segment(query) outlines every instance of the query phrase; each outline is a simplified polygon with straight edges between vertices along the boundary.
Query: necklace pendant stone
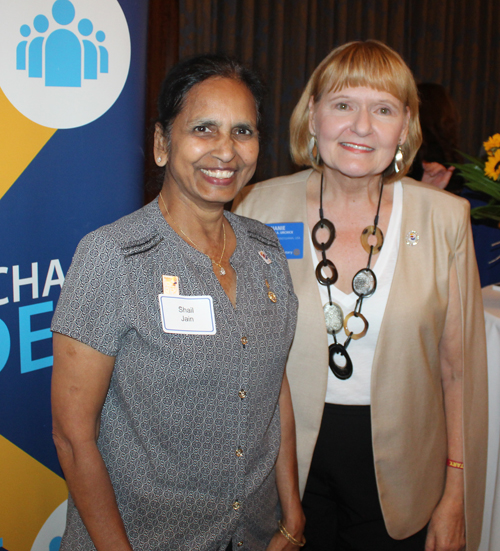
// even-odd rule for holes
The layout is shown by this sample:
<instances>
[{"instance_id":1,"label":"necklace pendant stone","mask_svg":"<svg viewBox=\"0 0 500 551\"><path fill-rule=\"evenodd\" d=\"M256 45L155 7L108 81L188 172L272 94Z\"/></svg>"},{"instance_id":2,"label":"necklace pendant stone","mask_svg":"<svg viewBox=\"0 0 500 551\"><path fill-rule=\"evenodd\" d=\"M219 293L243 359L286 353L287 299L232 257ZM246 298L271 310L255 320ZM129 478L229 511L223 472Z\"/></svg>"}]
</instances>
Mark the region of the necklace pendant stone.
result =
<instances>
[{"instance_id":1,"label":"necklace pendant stone","mask_svg":"<svg viewBox=\"0 0 500 551\"><path fill-rule=\"evenodd\" d=\"M338 304L334 303L326 303L323 308L327 332L331 334L334 334L341 330L343 326L343 312L341 308Z\"/></svg>"},{"instance_id":2,"label":"necklace pendant stone","mask_svg":"<svg viewBox=\"0 0 500 551\"><path fill-rule=\"evenodd\" d=\"M375 292L377 285L377 281L375 273L369 268L365 268L358 271L354 277L352 281L352 287L354 292L360 297L366 298L371 296Z\"/></svg>"},{"instance_id":3,"label":"necklace pendant stone","mask_svg":"<svg viewBox=\"0 0 500 551\"><path fill-rule=\"evenodd\" d=\"M226 276L226 272L225 270L221 265L220 267L220 275L224 276L225 274Z\"/></svg>"}]
</instances>

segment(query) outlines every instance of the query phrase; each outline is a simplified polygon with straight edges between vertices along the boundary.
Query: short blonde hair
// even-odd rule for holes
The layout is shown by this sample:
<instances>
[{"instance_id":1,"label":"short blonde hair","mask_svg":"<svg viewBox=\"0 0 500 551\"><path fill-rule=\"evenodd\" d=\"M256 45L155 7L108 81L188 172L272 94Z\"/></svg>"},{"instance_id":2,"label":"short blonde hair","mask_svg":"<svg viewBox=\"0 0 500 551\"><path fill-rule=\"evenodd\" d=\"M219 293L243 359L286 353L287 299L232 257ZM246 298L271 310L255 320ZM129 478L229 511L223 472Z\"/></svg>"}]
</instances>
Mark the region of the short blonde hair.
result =
<instances>
[{"instance_id":1,"label":"short blonde hair","mask_svg":"<svg viewBox=\"0 0 500 551\"><path fill-rule=\"evenodd\" d=\"M321 172L323 166L310 156L309 143L312 136L309 131L309 99L313 97L315 103L319 101L324 93L336 92L348 87L363 86L390 93L401 101L410 111L408 137L402 146L403 158L403 166L401 171L396 174L392 162L384 174L387 182L398 179L408 172L422 141L418 110L419 104L417 86L410 70L399 54L383 43L375 40L348 42L334 49L318 66L313 73L292 115L290 123L290 143L292 159L298 166L310 166Z\"/></svg>"}]
</instances>

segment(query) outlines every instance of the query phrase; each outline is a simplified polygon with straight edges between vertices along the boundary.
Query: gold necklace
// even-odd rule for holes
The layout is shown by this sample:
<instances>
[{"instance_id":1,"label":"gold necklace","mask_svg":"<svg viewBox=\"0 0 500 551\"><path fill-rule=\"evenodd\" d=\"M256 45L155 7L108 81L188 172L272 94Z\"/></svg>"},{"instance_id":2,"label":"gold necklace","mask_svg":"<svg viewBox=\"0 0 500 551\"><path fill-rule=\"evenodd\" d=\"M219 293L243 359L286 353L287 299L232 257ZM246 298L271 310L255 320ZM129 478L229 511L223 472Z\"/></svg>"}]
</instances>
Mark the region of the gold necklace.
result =
<instances>
[{"instance_id":1,"label":"gold necklace","mask_svg":"<svg viewBox=\"0 0 500 551\"><path fill-rule=\"evenodd\" d=\"M208 255L207 255L211 262L219 268L219 274L222 276L226 274L225 268L221 264L224 255L226 246L226 234L225 229L224 220L222 221L223 233L223 247L219 262L217 262ZM201 252L203 252L200 249L194 242L182 229L173 219L170 213L161 193L160 191L159 195L165 209L167 213L171 219L175 224L183 235L190 241L194 248Z\"/></svg>"}]
</instances>

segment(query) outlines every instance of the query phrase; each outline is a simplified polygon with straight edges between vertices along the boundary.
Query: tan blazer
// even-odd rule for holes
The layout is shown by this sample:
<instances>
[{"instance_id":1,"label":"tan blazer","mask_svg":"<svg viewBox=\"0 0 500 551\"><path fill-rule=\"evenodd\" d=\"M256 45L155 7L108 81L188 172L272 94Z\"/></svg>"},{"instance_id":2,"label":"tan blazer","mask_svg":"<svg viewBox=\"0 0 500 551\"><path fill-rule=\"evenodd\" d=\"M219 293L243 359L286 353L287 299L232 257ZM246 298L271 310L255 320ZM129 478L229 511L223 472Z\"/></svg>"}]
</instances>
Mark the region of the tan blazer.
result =
<instances>
[{"instance_id":1,"label":"tan blazer","mask_svg":"<svg viewBox=\"0 0 500 551\"><path fill-rule=\"evenodd\" d=\"M485 482L487 434L487 377L483 306L470 227L468 202L436 188L403 177L403 214L398 259L374 358L371 387L371 411L375 467L380 500L388 533L395 539L403 539L420 530L428 521L444 490L447 453L445 416L438 349L447 311L449 271L454 265L458 275L462 312L463 414L467 551L476 551L480 542ZM322 309L307 232L304 232L304 258L288 260L299 305L298 324L287 367L296 419L300 486L304 489L321 421L326 392L328 369L328 345ZM277 178L245 188L235 201L234 212L268 223L303 222L307 231L306 185L312 169L289 176ZM415 230L420 237L417 245L406 245L406 235Z\"/></svg>"}]
</instances>

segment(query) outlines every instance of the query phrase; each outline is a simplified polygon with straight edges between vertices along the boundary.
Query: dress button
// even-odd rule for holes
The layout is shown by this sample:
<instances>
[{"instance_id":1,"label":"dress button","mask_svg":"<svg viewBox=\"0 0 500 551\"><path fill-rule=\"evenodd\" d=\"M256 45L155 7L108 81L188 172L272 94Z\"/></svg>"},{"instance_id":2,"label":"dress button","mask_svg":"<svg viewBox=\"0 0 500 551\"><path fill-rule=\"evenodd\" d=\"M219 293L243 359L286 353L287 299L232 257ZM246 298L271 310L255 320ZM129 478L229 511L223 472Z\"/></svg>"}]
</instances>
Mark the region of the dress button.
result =
<instances>
[{"instance_id":1,"label":"dress button","mask_svg":"<svg viewBox=\"0 0 500 551\"><path fill-rule=\"evenodd\" d=\"M237 547L242 547L244 545L243 541L241 541L237 543Z\"/></svg>"},{"instance_id":2,"label":"dress button","mask_svg":"<svg viewBox=\"0 0 500 551\"><path fill-rule=\"evenodd\" d=\"M247 396L247 392L243 389L238 392L238 396L243 400Z\"/></svg>"},{"instance_id":3,"label":"dress button","mask_svg":"<svg viewBox=\"0 0 500 551\"><path fill-rule=\"evenodd\" d=\"M243 450L241 448L237 448L235 452L236 456L237 457L239 458L243 456Z\"/></svg>"},{"instance_id":4,"label":"dress button","mask_svg":"<svg viewBox=\"0 0 500 551\"><path fill-rule=\"evenodd\" d=\"M239 510L239 509L241 505L238 501L235 501L232 506L235 511Z\"/></svg>"},{"instance_id":5,"label":"dress button","mask_svg":"<svg viewBox=\"0 0 500 551\"><path fill-rule=\"evenodd\" d=\"M243 345L244 346L248 344L248 338L246 336L242 336L244 337L241 337L241 341Z\"/></svg>"}]
</instances>

